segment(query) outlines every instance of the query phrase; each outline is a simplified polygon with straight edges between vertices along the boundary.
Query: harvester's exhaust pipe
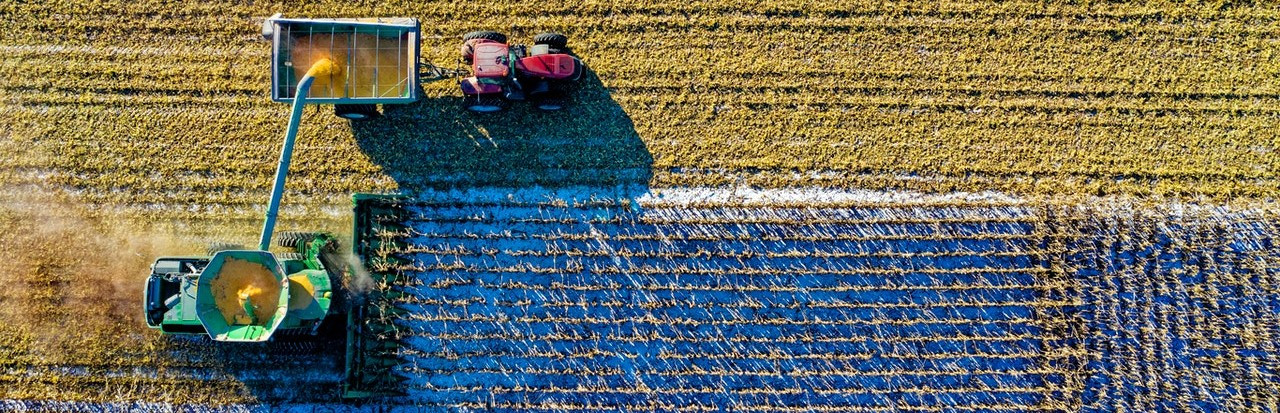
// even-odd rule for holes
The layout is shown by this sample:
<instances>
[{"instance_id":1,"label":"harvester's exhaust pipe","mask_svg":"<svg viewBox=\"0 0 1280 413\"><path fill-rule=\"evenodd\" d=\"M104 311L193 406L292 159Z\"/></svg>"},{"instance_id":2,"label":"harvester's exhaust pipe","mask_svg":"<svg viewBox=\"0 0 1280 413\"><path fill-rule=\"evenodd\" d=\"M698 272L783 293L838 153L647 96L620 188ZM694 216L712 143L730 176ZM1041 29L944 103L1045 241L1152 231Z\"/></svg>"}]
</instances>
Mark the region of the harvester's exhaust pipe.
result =
<instances>
[{"instance_id":1,"label":"harvester's exhaust pipe","mask_svg":"<svg viewBox=\"0 0 1280 413\"><path fill-rule=\"evenodd\" d=\"M278 212L280 201L282 197L293 148L309 90L316 78L324 78L328 80L330 76L339 74L342 68L326 58L317 61L312 65L304 77L299 81L292 105L292 111L278 164L273 187L260 238L258 249L264 251L268 251Z\"/></svg>"}]
</instances>

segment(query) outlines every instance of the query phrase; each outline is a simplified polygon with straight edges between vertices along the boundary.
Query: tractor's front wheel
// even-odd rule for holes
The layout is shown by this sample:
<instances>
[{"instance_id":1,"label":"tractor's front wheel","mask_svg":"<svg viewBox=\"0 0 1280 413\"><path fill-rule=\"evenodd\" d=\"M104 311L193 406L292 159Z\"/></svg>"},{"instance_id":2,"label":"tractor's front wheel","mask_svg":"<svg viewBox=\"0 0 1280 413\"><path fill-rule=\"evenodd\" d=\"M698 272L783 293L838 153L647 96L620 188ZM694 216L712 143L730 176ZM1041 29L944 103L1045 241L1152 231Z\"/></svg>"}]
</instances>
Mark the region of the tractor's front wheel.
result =
<instances>
[{"instance_id":1,"label":"tractor's front wheel","mask_svg":"<svg viewBox=\"0 0 1280 413\"><path fill-rule=\"evenodd\" d=\"M478 95L465 95L463 102L463 107L471 112L480 113L491 113L503 111L509 106L509 102L502 98L500 94L482 94Z\"/></svg>"},{"instance_id":2,"label":"tractor's front wheel","mask_svg":"<svg viewBox=\"0 0 1280 413\"><path fill-rule=\"evenodd\" d=\"M355 104L341 105L334 105L334 110L335 116L353 121L359 121L371 119L380 115L375 104Z\"/></svg>"}]
</instances>

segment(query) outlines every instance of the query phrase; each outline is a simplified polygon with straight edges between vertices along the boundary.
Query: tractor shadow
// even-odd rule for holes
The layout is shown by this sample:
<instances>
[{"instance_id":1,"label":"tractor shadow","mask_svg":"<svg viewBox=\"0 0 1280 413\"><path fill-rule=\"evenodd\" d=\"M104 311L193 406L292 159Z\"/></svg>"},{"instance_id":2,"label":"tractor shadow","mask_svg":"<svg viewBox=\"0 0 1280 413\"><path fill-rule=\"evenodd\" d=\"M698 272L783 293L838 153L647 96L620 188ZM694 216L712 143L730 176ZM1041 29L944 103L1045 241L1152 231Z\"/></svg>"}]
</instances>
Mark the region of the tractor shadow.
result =
<instances>
[{"instance_id":1,"label":"tractor shadow","mask_svg":"<svg viewBox=\"0 0 1280 413\"><path fill-rule=\"evenodd\" d=\"M413 195L425 191L464 188L562 188L571 187L612 188L610 195L633 197L645 193L651 174L652 156L636 131L630 117L611 96L594 72L588 71L575 89L570 92L572 101L565 110L554 112L539 111L528 102L515 102L504 112L477 115L462 108L462 96L427 97L413 104L386 107L382 118L351 124L356 142L371 161L397 182L402 193Z\"/></svg>"},{"instance_id":2,"label":"tractor shadow","mask_svg":"<svg viewBox=\"0 0 1280 413\"><path fill-rule=\"evenodd\" d=\"M639 210L634 200L648 193L653 158L626 111L615 101L595 73L588 71L570 95L570 104L562 111L542 112L528 102L515 102L503 113L473 114L462 107L462 96L427 97L414 104L384 108L383 118L350 124L357 144L369 160L395 181L401 194L450 205L429 213L442 216L462 211L472 217L485 216L479 223L469 219L441 230L459 235L472 230L481 233L504 234L526 230L556 233L580 230L568 222L577 218L568 206L544 208L533 204L612 199L630 207L624 214ZM400 402L421 403L421 388L432 373L418 369L419 363L406 361L401 365L409 382L406 386L411 395ZM433 271L419 280L429 286L433 277L455 276ZM510 244L485 242L485 248L520 249ZM461 243L435 238L424 242L464 247ZM587 208L575 213L582 214L600 210ZM564 221L547 220L551 215ZM537 219L543 224L526 224ZM508 242L536 242L532 239ZM488 296L486 301L503 298Z\"/></svg>"}]
</instances>

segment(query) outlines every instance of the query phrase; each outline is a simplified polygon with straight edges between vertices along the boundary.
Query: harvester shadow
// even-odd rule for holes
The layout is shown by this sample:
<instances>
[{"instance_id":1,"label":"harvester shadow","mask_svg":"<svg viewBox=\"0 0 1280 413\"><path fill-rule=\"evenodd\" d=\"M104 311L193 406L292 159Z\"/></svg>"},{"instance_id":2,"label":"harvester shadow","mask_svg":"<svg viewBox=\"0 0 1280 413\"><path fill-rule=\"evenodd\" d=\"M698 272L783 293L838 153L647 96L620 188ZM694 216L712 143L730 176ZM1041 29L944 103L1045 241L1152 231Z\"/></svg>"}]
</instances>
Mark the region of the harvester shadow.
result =
<instances>
[{"instance_id":1,"label":"harvester shadow","mask_svg":"<svg viewBox=\"0 0 1280 413\"><path fill-rule=\"evenodd\" d=\"M572 101L565 110L545 113L521 101L502 113L474 114L461 107L462 97L425 98L415 104L386 108L383 118L351 124L356 143L368 158L396 183L401 194L423 199L427 214L440 219L424 225L452 222L455 213L465 214L475 230L495 235L524 231L524 222L541 219L546 222L531 231L566 232L578 230L570 222L579 217L561 211L571 208L542 207L591 200L636 211L638 203L632 201L648 193L653 158L627 113L612 97L595 73L588 72L572 93ZM401 353L398 361L405 384L368 385L370 392L402 389L413 403L423 402L421 388L428 387L431 373L416 369L434 362L410 361ZM454 244L448 249L489 250L520 249L508 240L486 240L483 246ZM404 343L411 343L415 334L432 334L399 323L385 324ZM387 377L376 368L384 359L361 358L355 369L374 372L365 377ZM436 292L402 284L391 288L417 298L429 298ZM427 286L440 277L456 276L433 270L428 274L415 274L416 282ZM437 351L417 344L407 344L418 355ZM488 300L505 300L501 293L476 292ZM428 242L449 244L448 233ZM356 249L366 245L357 228ZM374 271L373 279L396 275ZM471 230L451 226L445 233ZM427 316L437 310L416 310ZM378 330L367 323L363 331ZM434 231L425 227L413 227L418 231ZM358 384L365 379L351 379Z\"/></svg>"},{"instance_id":2,"label":"harvester shadow","mask_svg":"<svg viewBox=\"0 0 1280 413\"><path fill-rule=\"evenodd\" d=\"M539 111L526 102L516 102L506 111L489 114L471 113L462 108L460 96L425 98L414 104L385 108L386 115L379 119L351 124L356 142L371 161L397 182L402 192L411 195L422 191L464 188L561 188L572 187L613 188L620 197L637 196L646 192L651 174L652 156L637 133L631 120L594 73L588 72L572 93L573 101L565 110L556 112Z\"/></svg>"},{"instance_id":3,"label":"harvester shadow","mask_svg":"<svg viewBox=\"0 0 1280 413\"><path fill-rule=\"evenodd\" d=\"M177 358L195 361L202 366L196 376L207 380L226 382L223 388L213 387L217 393L198 395L209 400L239 400L247 403L274 407L302 403L329 403L339 399L342 393L342 381L344 352L343 319L327 319L318 336L278 334L271 341L260 343L216 343L205 337L164 336L158 346L159 351L174 354ZM207 393L212 388L203 388Z\"/></svg>"}]
</instances>

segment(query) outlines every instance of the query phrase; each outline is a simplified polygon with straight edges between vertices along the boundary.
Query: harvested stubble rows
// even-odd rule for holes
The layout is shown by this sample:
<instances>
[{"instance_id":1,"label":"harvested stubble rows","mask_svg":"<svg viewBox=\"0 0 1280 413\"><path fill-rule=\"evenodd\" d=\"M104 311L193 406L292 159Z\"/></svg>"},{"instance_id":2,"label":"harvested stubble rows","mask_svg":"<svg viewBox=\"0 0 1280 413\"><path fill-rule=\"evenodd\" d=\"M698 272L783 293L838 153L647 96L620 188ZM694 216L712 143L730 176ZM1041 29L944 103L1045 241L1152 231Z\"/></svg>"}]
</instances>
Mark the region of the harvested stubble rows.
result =
<instances>
[{"instance_id":1,"label":"harvested stubble rows","mask_svg":"<svg viewBox=\"0 0 1280 413\"><path fill-rule=\"evenodd\" d=\"M516 204L486 210L453 204L442 197L441 204L427 202L405 207L412 217L401 251L387 251L412 261L396 269L412 273L400 306L410 311L401 320L402 358L414 401L443 406L610 409L733 408L781 411L816 409L859 410L892 408L925 410L954 405L991 410L1065 407L1072 391L1066 384L1076 356L1063 333L1063 278L1036 258L1046 253L1031 210L1017 206L903 206L825 207L815 201L808 207L759 208L720 204L642 203L642 213L610 201L555 204ZM505 196L477 193L462 198L503 203Z\"/></svg>"}]
</instances>

